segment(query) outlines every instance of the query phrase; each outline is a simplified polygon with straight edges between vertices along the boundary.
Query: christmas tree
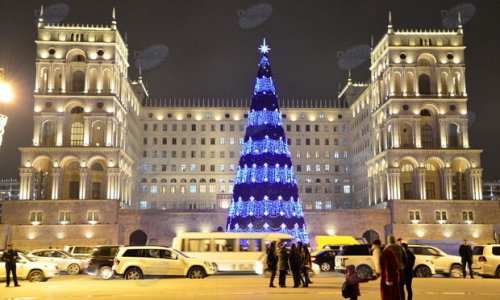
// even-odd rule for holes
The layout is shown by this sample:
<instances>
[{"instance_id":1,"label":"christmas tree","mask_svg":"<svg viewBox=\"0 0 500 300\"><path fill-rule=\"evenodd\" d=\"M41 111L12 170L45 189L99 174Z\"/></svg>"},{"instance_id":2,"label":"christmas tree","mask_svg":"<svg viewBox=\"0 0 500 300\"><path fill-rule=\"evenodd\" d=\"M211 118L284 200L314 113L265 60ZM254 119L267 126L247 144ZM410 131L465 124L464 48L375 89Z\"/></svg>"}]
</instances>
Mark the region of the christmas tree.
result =
<instances>
[{"instance_id":1,"label":"christmas tree","mask_svg":"<svg viewBox=\"0 0 500 300\"><path fill-rule=\"evenodd\" d=\"M298 188L284 129L282 116L279 106L268 57L269 49L264 38L263 44L259 47L262 57L260 61L249 114L247 120L245 136L241 151L239 165L236 176L232 202L229 209L226 232L273 232L286 233L294 236L297 241L309 242L308 232L304 219L301 201L298 195Z\"/></svg>"}]
</instances>

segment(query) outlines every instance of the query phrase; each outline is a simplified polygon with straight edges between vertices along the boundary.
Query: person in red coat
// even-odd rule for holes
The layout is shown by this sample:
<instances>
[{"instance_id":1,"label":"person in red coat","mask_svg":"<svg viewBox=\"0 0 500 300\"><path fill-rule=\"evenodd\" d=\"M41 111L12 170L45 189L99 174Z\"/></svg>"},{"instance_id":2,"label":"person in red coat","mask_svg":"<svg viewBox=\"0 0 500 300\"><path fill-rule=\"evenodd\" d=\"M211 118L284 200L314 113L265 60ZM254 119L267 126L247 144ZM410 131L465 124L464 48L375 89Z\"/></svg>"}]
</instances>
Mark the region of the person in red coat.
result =
<instances>
[{"instance_id":1,"label":"person in red coat","mask_svg":"<svg viewBox=\"0 0 500 300\"><path fill-rule=\"evenodd\" d=\"M400 300L399 281L399 263L397 255L390 245L392 243L394 243L394 238L388 240L389 244L384 250L382 254L380 262L381 274L381 300Z\"/></svg>"}]
</instances>

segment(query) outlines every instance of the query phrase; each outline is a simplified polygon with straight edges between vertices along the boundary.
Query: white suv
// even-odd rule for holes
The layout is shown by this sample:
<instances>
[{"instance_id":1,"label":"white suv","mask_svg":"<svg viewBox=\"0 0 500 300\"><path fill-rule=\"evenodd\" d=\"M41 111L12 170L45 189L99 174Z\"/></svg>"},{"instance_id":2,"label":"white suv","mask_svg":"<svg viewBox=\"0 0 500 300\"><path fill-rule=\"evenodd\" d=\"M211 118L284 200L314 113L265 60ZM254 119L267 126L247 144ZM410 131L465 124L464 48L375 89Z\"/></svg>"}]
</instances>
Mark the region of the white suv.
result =
<instances>
[{"instance_id":1,"label":"white suv","mask_svg":"<svg viewBox=\"0 0 500 300\"><path fill-rule=\"evenodd\" d=\"M433 262L436 273L439 274L454 278L461 278L463 274L461 260L460 256L449 255L440 249L432 246L424 245L408 245L409 250L413 252L416 257L416 262L420 259L429 260Z\"/></svg>"},{"instance_id":2,"label":"white suv","mask_svg":"<svg viewBox=\"0 0 500 300\"><path fill-rule=\"evenodd\" d=\"M170 275L185 276L194 279L199 278L203 278L216 272L215 265L211 262L205 261L201 259L191 258L180 252L171 248L162 246L127 246L120 248L114 260L114 264L112 268L115 273L122 276L126 279L143 279L145 275Z\"/></svg>"},{"instance_id":3,"label":"white suv","mask_svg":"<svg viewBox=\"0 0 500 300\"><path fill-rule=\"evenodd\" d=\"M335 270L342 272L345 272L346 266L351 265L355 265L359 277L368 278L373 275L374 265L373 258L370 251L371 245L364 245L347 245L342 247L340 251L335 257ZM414 271L418 277L430 277L436 273L433 261L423 257L416 256Z\"/></svg>"},{"instance_id":4,"label":"white suv","mask_svg":"<svg viewBox=\"0 0 500 300\"><path fill-rule=\"evenodd\" d=\"M35 260L26 256L22 253L18 251L19 258L16 265L17 269L17 277L20 279L25 279L31 282L36 282L45 281L59 274L58 268L55 264L35 261ZM5 261L0 261L0 280L6 280L5 265ZM3 253L3 251L0 251L0 257Z\"/></svg>"},{"instance_id":5,"label":"white suv","mask_svg":"<svg viewBox=\"0 0 500 300\"><path fill-rule=\"evenodd\" d=\"M500 278L500 244L489 244L487 245L480 245L474 246L473 251L473 262L472 266L473 272L483 277L493 277Z\"/></svg>"}]
</instances>

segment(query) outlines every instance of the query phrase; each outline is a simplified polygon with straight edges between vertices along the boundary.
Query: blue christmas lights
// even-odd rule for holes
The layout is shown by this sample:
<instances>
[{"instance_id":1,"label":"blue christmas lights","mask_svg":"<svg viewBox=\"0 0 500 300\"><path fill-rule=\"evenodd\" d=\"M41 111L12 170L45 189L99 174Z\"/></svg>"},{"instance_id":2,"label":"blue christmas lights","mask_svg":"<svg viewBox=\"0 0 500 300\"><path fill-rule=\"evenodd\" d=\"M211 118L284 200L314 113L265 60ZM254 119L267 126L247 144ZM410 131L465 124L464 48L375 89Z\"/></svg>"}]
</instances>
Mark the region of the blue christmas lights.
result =
<instances>
[{"instance_id":1,"label":"blue christmas lights","mask_svg":"<svg viewBox=\"0 0 500 300\"><path fill-rule=\"evenodd\" d=\"M264 77L260 78L257 78L256 81L254 89L254 92L255 94L260 93L270 93L275 94L275 89L272 78L271 77L267 78L268 77Z\"/></svg>"},{"instance_id":2,"label":"blue christmas lights","mask_svg":"<svg viewBox=\"0 0 500 300\"><path fill-rule=\"evenodd\" d=\"M235 180L235 184L248 182L255 183L261 183L266 182L277 183L281 182L288 183L295 182L295 174L292 168L287 167L289 166L280 167L279 165L273 166L269 166L265 165L261 167L254 166L250 167L245 165L243 168L240 167L237 172Z\"/></svg>"},{"instance_id":3,"label":"blue christmas lights","mask_svg":"<svg viewBox=\"0 0 500 300\"><path fill-rule=\"evenodd\" d=\"M247 125L248 126L255 126L271 124L281 126L283 126L282 121L281 113L277 109L273 111L262 110L264 111L253 111L248 114Z\"/></svg>"},{"instance_id":4,"label":"blue christmas lights","mask_svg":"<svg viewBox=\"0 0 500 300\"><path fill-rule=\"evenodd\" d=\"M286 140L282 117L280 111L268 58L265 53L260 61L258 73L255 83L254 95L252 99L251 111L248 116L245 140L241 148L239 165L234 182L235 182L233 200L229 208L226 230L232 232L278 232L292 235L298 241L309 243L308 231L304 221L302 204L298 196L296 178L290 156L290 152Z\"/></svg>"},{"instance_id":5,"label":"blue christmas lights","mask_svg":"<svg viewBox=\"0 0 500 300\"><path fill-rule=\"evenodd\" d=\"M269 139L269 138L257 141L253 141L250 137L242 146L241 154L246 155L252 153L256 154L267 153L283 154L290 157L290 152L287 143L284 142L282 138L278 140Z\"/></svg>"}]
</instances>

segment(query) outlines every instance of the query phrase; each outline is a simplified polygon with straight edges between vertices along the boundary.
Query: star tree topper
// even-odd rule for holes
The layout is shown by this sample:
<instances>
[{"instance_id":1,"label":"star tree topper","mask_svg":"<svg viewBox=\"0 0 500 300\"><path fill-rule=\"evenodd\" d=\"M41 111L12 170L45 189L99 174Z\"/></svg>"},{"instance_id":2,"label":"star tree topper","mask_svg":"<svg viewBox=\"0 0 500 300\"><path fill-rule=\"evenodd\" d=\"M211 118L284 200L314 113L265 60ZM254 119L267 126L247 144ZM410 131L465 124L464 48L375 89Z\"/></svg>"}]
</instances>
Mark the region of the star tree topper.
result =
<instances>
[{"instance_id":1,"label":"star tree topper","mask_svg":"<svg viewBox=\"0 0 500 300\"><path fill-rule=\"evenodd\" d=\"M267 54L272 49L266 44L266 40L267 39L263 38L263 42L258 49L259 49L262 54Z\"/></svg>"}]
</instances>

